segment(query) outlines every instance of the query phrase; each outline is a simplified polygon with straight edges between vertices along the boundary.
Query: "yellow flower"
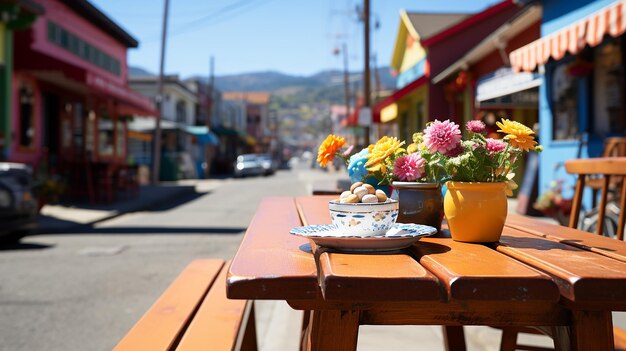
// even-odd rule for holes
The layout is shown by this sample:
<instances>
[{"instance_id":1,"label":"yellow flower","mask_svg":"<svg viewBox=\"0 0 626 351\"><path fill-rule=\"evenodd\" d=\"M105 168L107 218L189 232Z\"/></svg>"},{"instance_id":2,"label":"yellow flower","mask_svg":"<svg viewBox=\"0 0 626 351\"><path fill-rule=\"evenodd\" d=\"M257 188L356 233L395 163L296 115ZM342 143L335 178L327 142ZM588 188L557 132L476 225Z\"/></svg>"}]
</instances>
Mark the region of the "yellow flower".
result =
<instances>
[{"instance_id":1,"label":"yellow flower","mask_svg":"<svg viewBox=\"0 0 626 351\"><path fill-rule=\"evenodd\" d=\"M502 132L508 134L503 138L506 140L513 146L525 151L533 150L537 144L534 140L534 133L531 129L524 125L520 123L515 121L511 121L507 119L502 119L502 123L496 122L497 126L501 129L497 132Z\"/></svg>"},{"instance_id":2,"label":"yellow flower","mask_svg":"<svg viewBox=\"0 0 626 351\"><path fill-rule=\"evenodd\" d=\"M406 150L408 154L414 153L418 151L418 145L414 143L413 143L409 145L408 144L407 150Z\"/></svg>"},{"instance_id":3,"label":"yellow flower","mask_svg":"<svg viewBox=\"0 0 626 351\"><path fill-rule=\"evenodd\" d=\"M345 138L330 134L322 143L318 149L318 153L317 162L323 167L327 166L331 162L333 161L338 150L343 147L346 141Z\"/></svg>"},{"instance_id":4,"label":"yellow flower","mask_svg":"<svg viewBox=\"0 0 626 351\"><path fill-rule=\"evenodd\" d=\"M386 173L387 169L385 164L385 160L404 144L404 141L400 142L397 138L394 137L390 138L384 135L376 144L368 146L369 152L367 156L368 160L365 165L366 169L371 172L381 171Z\"/></svg>"}]
</instances>

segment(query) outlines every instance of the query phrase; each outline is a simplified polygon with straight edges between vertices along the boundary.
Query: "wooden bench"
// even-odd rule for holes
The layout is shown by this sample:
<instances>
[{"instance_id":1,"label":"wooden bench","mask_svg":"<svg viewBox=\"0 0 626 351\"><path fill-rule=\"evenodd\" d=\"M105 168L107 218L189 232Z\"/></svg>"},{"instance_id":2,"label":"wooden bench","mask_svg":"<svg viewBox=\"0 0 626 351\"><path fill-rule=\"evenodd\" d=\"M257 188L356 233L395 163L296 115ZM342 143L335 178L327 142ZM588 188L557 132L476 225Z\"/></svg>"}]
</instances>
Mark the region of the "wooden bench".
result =
<instances>
[{"instance_id":1,"label":"wooden bench","mask_svg":"<svg viewBox=\"0 0 626 351\"><path fill-rule=\"evenodd\" d=\"M204 259L192 261L118 344L114 349L115 351L166 350L192 351L197 350L257 350L254 311L252 301L242 300L229 300L226 296L226 277L230 263L219 259Z\"/></svg>"}]
</instances>

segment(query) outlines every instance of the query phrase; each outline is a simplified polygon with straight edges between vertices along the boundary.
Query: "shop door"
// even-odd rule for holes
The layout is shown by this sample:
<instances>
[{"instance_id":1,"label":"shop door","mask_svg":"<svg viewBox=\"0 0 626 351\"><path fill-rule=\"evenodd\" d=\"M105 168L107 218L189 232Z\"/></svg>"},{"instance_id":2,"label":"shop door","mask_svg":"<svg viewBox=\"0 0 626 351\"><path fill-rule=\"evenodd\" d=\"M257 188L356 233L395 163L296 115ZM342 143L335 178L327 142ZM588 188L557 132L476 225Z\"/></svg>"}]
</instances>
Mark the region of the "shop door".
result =
<instances>
[{"instance_id":1,"label":"shop door","mask_svg":"<svg viewBox=\"0 0 626 351\"><path fill-rule=\"evenodd\" d=\"M59 100L58 96L47 93L43 93L43 107L42 111L43 117L43 144L44 150L50 170L54 170L58 167L59 147L59 135L60 131L59 126L60 119Z\"/></svg>"}]
</instances>

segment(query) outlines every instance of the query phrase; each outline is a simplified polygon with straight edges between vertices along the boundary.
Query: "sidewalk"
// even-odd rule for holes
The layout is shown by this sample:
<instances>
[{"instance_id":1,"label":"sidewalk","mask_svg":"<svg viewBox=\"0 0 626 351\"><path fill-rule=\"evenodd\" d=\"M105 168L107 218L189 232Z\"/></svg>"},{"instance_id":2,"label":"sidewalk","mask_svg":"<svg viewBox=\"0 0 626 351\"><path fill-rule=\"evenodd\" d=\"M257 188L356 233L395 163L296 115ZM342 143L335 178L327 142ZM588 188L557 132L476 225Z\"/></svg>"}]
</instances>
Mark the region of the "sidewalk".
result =
<instances>
[{"instance_id":1,"label":"sidewalk","mask_svg":"<svg viewBox=\"0 0 626 351\"><path fill-rule=\"evenodd\" d=\"M208 179L204 180L185 180L174 182L165 182L158 185L151 185L141 186L137 195L130 195L120 194L117 200L110 204L102 203L91 204L87 202L80 202L46 205L42 208L38 217L38 233L61 233L73 230L81 226L87 226L119 216L127 213L145 210L156 207L170 207L182 198L191 197L197 194L205 193L218 186L221 181L217 179Z\"/></svg>"}]
</instances>

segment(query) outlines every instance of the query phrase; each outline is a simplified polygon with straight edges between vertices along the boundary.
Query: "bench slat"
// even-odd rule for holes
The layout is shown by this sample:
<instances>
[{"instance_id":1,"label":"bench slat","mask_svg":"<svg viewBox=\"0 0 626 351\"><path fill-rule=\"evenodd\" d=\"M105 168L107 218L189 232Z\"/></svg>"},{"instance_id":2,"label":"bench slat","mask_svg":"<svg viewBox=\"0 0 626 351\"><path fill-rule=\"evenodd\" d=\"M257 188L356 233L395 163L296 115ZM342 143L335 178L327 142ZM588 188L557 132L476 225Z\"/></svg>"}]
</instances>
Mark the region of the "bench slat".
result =
<instances>
[{"instance_id":1,"label":"bench slat","mask_svg":"<svg viewBox=\"0 0 626 351\"><path fill-rule=\"evenodd\" d=\"M113 351L124 351L149 350L153 351L164 350L169 350L174 347L209 289L220 271L224 265L224 261L220 259L194 260L176 279L119 343Z\"/></svg>"},{"instance_id":2,"label":"bench slat","mask_svg":"<svg viewBox=\"0 0 626 351\"><path fill-rule=\"evenodd\" d=\"M248 316L254 322L252 311L254 305L246 300L229 300L226 296L226 282L229 264L227 263L220 273L217 279L205 298L176 349L178 351L196 351L200 350L227 351L239 349L237 341L244 342L244 337L239 334L246 331L246 325L249 321ZM254 344L250 349L256 349L256 333L252 335L245 335L246 339L250 337ZM249 331L254 331L254 325Z\"/></svg>"}]
</instances>

